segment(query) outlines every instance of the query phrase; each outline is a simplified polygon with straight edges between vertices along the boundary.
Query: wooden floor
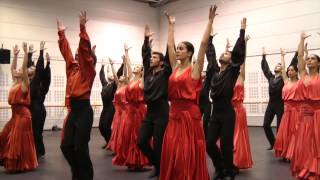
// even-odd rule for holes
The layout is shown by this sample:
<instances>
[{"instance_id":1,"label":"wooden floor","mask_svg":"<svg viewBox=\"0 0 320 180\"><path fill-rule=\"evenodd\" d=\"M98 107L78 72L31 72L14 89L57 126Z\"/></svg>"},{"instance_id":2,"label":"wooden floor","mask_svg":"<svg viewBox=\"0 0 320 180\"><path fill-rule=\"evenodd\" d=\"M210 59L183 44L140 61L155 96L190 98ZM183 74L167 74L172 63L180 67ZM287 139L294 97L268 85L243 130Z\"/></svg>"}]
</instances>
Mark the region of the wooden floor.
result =
<instances>
[{"instance_id":1,"label":"wooden floor","mask_svg":"<svg viewBox=\"0 0 320 180\"><path fill-rule=\"evenodd\" d=\"M264 133L263 128L259 127L250 127L249 130L251 147L254 164L253 168L248 170L242 170L236 178L238 180L293 180L289 168L290 164L274 158L274 152L265 150L268 146ZM46 150L46 156L40 160L38 169L34 171L17 174L6 174L2 166L0 168L0 180L70 180L71 176L69 167L67 163L64 159L59 147L60 141L60 131L44 131L44 138ZM94 180L141 180L146 179L151 171L139 172L131 172L127 171L126 167L121 167L113 166L111 162L112 157L110 152L100 149L103 144L103 140L97 128L94 128L92 132L90 144L90 153L94 168ZM208 157L208 164L210 176L213 176L214 169L210 160Z\"/></svg>"}]
</instances>

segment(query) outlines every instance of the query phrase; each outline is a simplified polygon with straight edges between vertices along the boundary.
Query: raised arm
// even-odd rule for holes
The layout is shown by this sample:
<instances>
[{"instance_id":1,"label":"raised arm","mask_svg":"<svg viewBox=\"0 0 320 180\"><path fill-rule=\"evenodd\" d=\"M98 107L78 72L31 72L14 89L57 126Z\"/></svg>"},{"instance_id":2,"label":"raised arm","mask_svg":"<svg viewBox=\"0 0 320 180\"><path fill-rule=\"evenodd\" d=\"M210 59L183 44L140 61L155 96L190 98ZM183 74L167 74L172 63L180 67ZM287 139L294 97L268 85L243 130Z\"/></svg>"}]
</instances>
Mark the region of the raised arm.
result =
<instances>
[{"instance_id":1,"label":"raised arm","mask_svg":"<svg viewBox=\"0 0 320 180\"><path fill-rule=\"evenodd\" d=\"M240 72L239 77L241 77L244 82L245 78L245 61L240 67ZM250 37L249 35L246 35L245 40L246 45L245 58L246 60L247 48L247 42L249 41Z\"/></svg>"},{"instance_id":2,"label":"raised arm","mask_svg":"<svg viewBox=\"0 0 320 180\"><path fill-rule=\"evenodd\" d=\"M92 52L90 39L86 31L86 24L88 20L86 15L86 11L81 11L79 15L80 31L80 35L79 33L80 38L78 56L78 61L81 68L79 68L83 71L87 72L94 71L95 69L93 54Z\"/></svg>"},{"instance_id":3,"label":"raised arm","mask_svg":"<svg viewBox=\"0 0 320 180\"><path fill-rule=\"evenodd\" d=\"M24 53L24 57L22 65L22 87L21 85L22 92L27 92L27 91L29 87L28 69L27 67L28 59L28 52L27 43L24 42L22 46L23 46Z\"/></svg>"},{"instance_id":4,"label":"raised arm","mask_svg":"<svg viewBox=\"0 0 320 180\"><path fill-rule=\"evenodd\" d=\"M213 22L216 15L217 6L215 5L213 6L211 6L209 10L209 19L204 33L201 41L200 46L198 53L197 59L194 65L193 64L192 74L191 76L195 79L199 79L201 75L201 73L203 69L205 53L206 53L206 49L210 35L211 31L213 31L212 28Z\"/></svg>"},{"instance_id":5,"label":"raised arm","mask_svg":"<svg viewBox=\"0 0 320 180\"><path fill-rule=\"evenodd\" d=\"M29 46L28 58L28 62L27 66L28 68L34 65L33 61L32 60L32 56L35 51L34 48L33 44L32 44L30 45Z\"/></svg>"},{"instance_id":6,"label":"raised arm","mask_svg":"<svg viewBox=\"0 0 320 180\"><path fill-rule=\"evenodd\" d=\"M67 72L71 68L72 62L73 64L74 58L72 52L70 48L68 40L66 39L65 32L66 28L58 19L57 21L57 25L59 38L58 42L59 44L59 48L62 55L66 63L66 68Z\"/></svg>"},{"instance_id":7,"label":"raised arm","mask_svg":"<svg viewBox=\"0 0 320 180\"><path fill-rule=\"evenodd\" d=\"M124 64L122 63L120 67L117 72L117 74L116 74L119 79L121 75L123 75Z\"/></svg>"},{"instance_id":8,"label":"raised arm","mask_svg":"<svg viewBox=\"0 0 320 180\"><path fill-rule=\"evenodd\" d=\"M302 32L300 36L300 41L298 47L298 68L301 79L302 78L306 75L306 71L305 67L306 65L304 57L304 43L306 38L310 36L306 36L305 32Z\"/></svg>"},{"instance_id":9,"label":"raised arm","mask_svg":"<svg viewBox=\"0 0 320 180\"><path fill-rule=\"evenodd\" d=\"M262 56L261 67L264 74L267 79L270 80L270 78L274 77L273 76L273 75L270 70L269 66L266 60L265 48L263 46L262 51Z\"/></svg>"},{"instance_id":10,"label":"raised arm","mask_svg":"<svg viewBox=\"0 0 320 180\"><path fill-rule=\"evenodd\" d=\"M286 71L286 70L285 66L286 68L285 63L285 54L286 54L284 50L281 48L280 51L281 55L281 59L282 71L282 77L284 81L285 85L288 81L288 77Z\"/></svg>"},{"instance_id":11,"label":"raised arm","mask_svg":"<svg viewBox=\"0 0 320 180\"><path fill-rule=\"evenodd\" d=\"M35 81L36 79L37 83L40 83L40 78L42 75L43 70L44 72L44 47L45 43L46 42L42 41L40 43L40 52L37 63L36 62L36 67L34 79Z\"/></svg>"},{"instance_id":12,"label":"raised arm","mask_svg":"<svg viewBox=\"0 0 320 180\"><path fill-rule=\"evenodd\" d=\"M132 48L127 46L129 45L125 44L124 45L125 56L124 54L125 57L123 58L126 58L128 74L129 79L130 81L133 76L131 63L129 55L129 49Z\"/></svg>"},{"instance_id":13,"label":"raised arm","mask_svg":"<svg viewBox=\"0 0 320 180\"><path fill-rule=\"evenodd\" d=\"M42 80L43 89L42 91L43 95L46 95L48 93L51 82L51 75L50 60L51 59L49 53L46 53L46 58L47 62L46 66L43 71Z\"/></svg>"},{"instance_id":14,"label":"raised arm","mask_svg":"<svg viewBox=\"0 0 320 180\"><path fill-rule=\"evenodd\" d=\"M165 12L166 17L167 15L168 23L168 37L167 44L168 54L170 65L172 69L175 69L177 61L176 59L175 44L174 35L174 31L175 17L169 15L168 12Z\"/></svg>"},{"instance_id":15,"label":"raised arm","mask_svg":"<svg viewBox=\"0 0 320 180\"><path fill-rule=\"evenodd\" d=\"M105 86L108 85L108 83L105 77L104 66L106 65L102 64L101 67L99 74L100 81L102 85L103 88Z\"/></svg>"},{"instance_id":16,"label":"raised arm","mask_svg":"<svg viewBox=\"0 0 320 180\"><path fill-rule=\"evenodd\" d=\"M17 73L16 70L17 65L17 61L18 55L20 51L18 47L18 45L15 45L13 48L13 60L11 64L11 72L12 78L15 84L16 80L16 79L15 77Z\"/></svg>"},{"instance_id":17,"label":"raised arm","mask_svg":"<svg viewBox=\"0 0 320 180\"><path fill-rule=\"evenodd\" d=\"M145 74L145 76L148 72L149 73L150 64L151 54L151 49L149 41L151 36L152 36L153 33L150 30L149 26L147 24L145 27L144 40L144 42L142 48L142 55L143 63Z\"/></svg>"},{"instance_id":18,"label":"raised arm","mask_svg":"<svg viewBox=\"0 0 320 180\"><path fill-rule=\"evenodd\" d=\"M246 23L246 18L243 18L241 21L241 25L240 34L238 39L232 51L231 58L233 67L234 66L239 66L244 63L246 51L245 35Z\"/></svg>"},{"instance_id":19,"label":"raised arm","mask_svg":"<svg viewBox=\"0 0 320 180\"><path fill-rule=\"evenodd\" d=\"M115 82L118 87L119 84L119 79L116 74L113 64L114 64L112 60L109 58L109 62L111 66L111 68L114 78Z\"/></svg>"}]
</instances>

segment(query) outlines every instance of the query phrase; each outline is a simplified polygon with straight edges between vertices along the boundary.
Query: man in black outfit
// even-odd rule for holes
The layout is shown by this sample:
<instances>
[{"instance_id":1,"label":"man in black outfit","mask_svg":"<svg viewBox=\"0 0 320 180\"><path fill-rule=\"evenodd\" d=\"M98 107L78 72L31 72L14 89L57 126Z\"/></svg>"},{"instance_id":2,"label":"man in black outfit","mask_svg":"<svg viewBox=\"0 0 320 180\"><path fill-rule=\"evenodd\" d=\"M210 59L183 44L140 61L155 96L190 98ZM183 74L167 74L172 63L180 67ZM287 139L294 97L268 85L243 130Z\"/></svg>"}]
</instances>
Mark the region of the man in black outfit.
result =
<instances>
[{"instance_id":1,"label":"man in black outfit","mask_svg":"<svg viewBox=\"0 0 320 180\"><path fill-rule=\"evenodd\" d=\"M277 130L280 125L280 124L284 109L284 106L282 98L282 89L284 85L284 83L281 73L282 75L282 65L279 63L276 65L274 70L275 74L272 74L266 60L266 56L264 48L263 49L263 55L261 63L261 67L264 74L268 81L269 85L269 102L264 116L264 120L263 125L266 136L270 144L270 146L267 150L272 150L275 142L275 138L271 127L271 124L273 120L275 115L277 116Z\"/></svg>"},{"instance_id":2,"label":"man in black outfit","mask_svg":"<svg viewBox=\"0 0 320 180\"><path fill-rule=\"evenodd\" d=\"M50 58L48 52L46 55L47 63L45 68L44 65L44 47L45 43L43 40L40 44L40 52L38 60L36 64L34 76L32 78L30 82L30 87L31 103L30 108L32 116L32 125L33 133L35 144L36 154L38 159L45 154L45 147L43 141L43 131L46 115L46 110L44 105L45 97L48 92L51 81ZM28 68L34 68L32 60L33 47L29 47L28 60Z\"/></svg>"},{"instance_id":3,"label":"man in black outfit","mask_svg":"<svg viewBox=\"0 0 320 180\"><path fill-rule=\"evenodd\" d=\"M101 134L104 138L106 142L106 144L101 148L105 149L110 139L111 135L111 126L113 119L113 118L115 111L113 104L113 100L117 87L116 83L115 83L113 75L111 76L107 73L108 77L108 81L106 80L104 70L104 64L102 64L99 74L100 79L102 86L101 97L103 104L103 109L101 113L99 124L99 130ZM123 64L122 64L117 73L118 79L123 73Z\"/></svg>"},{"instance_id":4,"label":"man in black outfit","mask_svg":"<svg viewBox=\"0 0 320 180\"><path fill-rule=\"evenodd\" d=\"M142 52L144 71L144 98L146 102L147 106L147 110L145 118L142 122L139 133L138 138L138 145L142 152L147 157L154 167L154 171L151 173L150 178L154 177L159 176L160 168L160 164L162 144L164 134L167 124L169 116L168 91L168 80L172 70L169 63L168 56L164 57L162 53L158 52L151 52L150 42L149 41L152 34L149 28L146 24L145 31L145 36L144 43L142 48ZM151 149L150 141L153 136L154 145Z\"/></svg>"},{"instance_id":5,"label":"man in black outfit","mask_svg":"<svg viewBox=\"0 0 320 180\"><path fill-rule=\"evenodd\" d=\"M216 172L215 175L214 180L222 179L229 180L233 180L236 175L233 164L233 141L235 118L235 113L231 102L233 95L233 90L240 71L240 66L244 63L246 50L245 39L246 18L242 18L241 25L240 35L236 43L232 52L228 51L224 52L220 57L219 60L221 67L214 67L209 71L213 71L213 76L211 80L211 91L210 96L212 100L212 114L208 125L206 145L208 154L212 160ZM220 144L221 150L217 147L216 142L220 137Z\"/></svg>"},{"instance_id":6,"label":"man in black outfit","mask_svg":"<svg viewBox=\"0 0 320 180\"><path fill-rule=\"evenodd\" d=\"M215 48L212 42L214 36L211 32L211 34L209 38L207 47L206 51L206 55L208 63L207 65L206 74L202 83L202 88L200 93L199 102L199 107L202 115L204 134L205 132L205 138L207 135L207 127L210 119L211 111L211 103L209 99L210 84L212 77L213 71L210 69L215 68L219 68L217 64Z\"/></svg>"}]
</instances>

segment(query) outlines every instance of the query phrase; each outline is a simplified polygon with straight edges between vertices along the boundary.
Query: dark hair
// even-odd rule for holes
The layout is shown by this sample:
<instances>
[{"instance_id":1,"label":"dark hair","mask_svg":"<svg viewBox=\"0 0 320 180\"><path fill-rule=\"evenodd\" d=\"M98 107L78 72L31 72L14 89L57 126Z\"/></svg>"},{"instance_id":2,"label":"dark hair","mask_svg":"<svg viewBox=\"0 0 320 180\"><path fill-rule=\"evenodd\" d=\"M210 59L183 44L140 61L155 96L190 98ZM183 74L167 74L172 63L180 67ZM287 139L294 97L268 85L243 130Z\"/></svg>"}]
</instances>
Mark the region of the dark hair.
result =
<instances>
[{"instance_id":1,"label":"dark hair","mask_svg":"<svg viewBox=\"0 0 320 180\"><path fill-rule=\"evenodd\" d=\"M320 62L320 57L318 55L314 54L311 54L315 56L318 62Z\"/></svg>"},{"instance_id":2,"label":"dark hair","mask_svg":"<svg viewBox=\"0 0 320 180\"><path fill-rule=\"evenodd\" d=\"M164 61L164 56L161 52L155 51L154 51L151 53L159 56L159 60L162 61Z\"/></svg>"},{"instance_id":3,"label":"dark hair","mask_svg":"<svg viewBox=\"0 0 320 180\"><path fill-rule=\"evenodd\" d=\"M286 73L287 77L289 77L288 72L290 67L291 67L297 72L298 72L298 68L297 65L293 64L289 66L288 65ZM298 77L298 73L297 75L297 79L300 79Z\"/></svg>"},{"instance_id":4,"label":"dark hair","mask_svg":"<svg viewBox=\"0 0 320 180\"><path fill-rule=\"evenodd\" d=\"M188 52L191 52L191 56L189 60L190 61L191 61L194 53L194 48L193 44L187 41L184 41L180 43L183 43L186 47Z\"/></svg>"}]
</instances>

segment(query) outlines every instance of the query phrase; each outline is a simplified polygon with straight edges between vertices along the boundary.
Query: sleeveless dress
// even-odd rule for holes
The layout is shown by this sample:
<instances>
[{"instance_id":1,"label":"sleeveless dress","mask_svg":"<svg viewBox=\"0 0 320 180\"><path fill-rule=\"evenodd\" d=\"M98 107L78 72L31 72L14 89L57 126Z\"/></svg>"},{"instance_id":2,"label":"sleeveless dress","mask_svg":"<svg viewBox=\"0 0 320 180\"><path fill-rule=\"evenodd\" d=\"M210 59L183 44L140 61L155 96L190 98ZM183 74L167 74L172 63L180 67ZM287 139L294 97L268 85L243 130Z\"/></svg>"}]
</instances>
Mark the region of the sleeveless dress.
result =
<instances>
[{"instance_id":1,"label":"sleeveless dress","mask_svg":"<svg viewBox=\"0 0 320 180\"><path fill-rule=\"evenodd\" d=\"M295 138L295 133L297 130L298 124L299 110L299 106L302 100L303 100L303 96L302 91L297 88L299 88L298 83L288 85L288 83L283 87L282 92L282 98L284 102L284 113L276 136L276 140L274 145L275 155L276 157L280 157L288 159L292 159L293 149L294 151L294 145L296 137Z\"/></svg>"},{"instance_id":2,"label":"sleeveless dress","mask_svg":"<svg viewBox=\"0 0 320 180\"><path fill-rule=\"evenodd\" d=\"M244 95L244 86L240 83L236 82L234 89L234 94L232 99L232 103L235 113L236 117L235 119L234 140L234 158L233 162L236 167L240 169L246 169L251 168L253 164L249 140L247 121L246 111L243 105Z\"/></svg>"},{"instance_id":3,"label":"sleeveless dress","mask_svg":"<svg viewBox=\"0 0 320 180\"><path fill-rule=\"evenodd\" d=\"M192 79L191 74L192 69L190 67L177 77L176 78L177 68L169 79L169 98L171 102L169 115L169 119L165 133L162 148L160 171L160 180L207 180L209 179L206 156L206 151L205 140L201 118L201 114L199 109L198 102L201 86L201 79L197 80Z\"/></svg>"},{"instance_id":4,"label":"sleeveless dress","mask_svg":"<svg viewBox=\"0 0 320 180\"><path fill-rule=\"evenodd\" d=\"M301 79L298 85L302 90L304 98L300 105L300 112L298 129L296 135L297 138L295 143L295 147L291 164L291 168L293 175L299 178L304 179L320 179L320 116L320 75L318 75L305 84L305 78Z\"/></svg>"},{"instance_id":5,"label":"sleeveless dress","mask_svg":"<svg viewBox=\"0 0 320 180\"><path fill-rule=\"evenodd\" d=\"M118 88L114 96L114 98L113 103L115 108L115 112L113 120L111 127L112 133L111 132L111 137L108 144L106 148L112 151L116 154L118 154L120 140L122 138L120 134L122 130L120 129L123 128L123 121L126 117L126 103L127 105L125 94L125 86Z\"/></svg>"},{"instance_id":6,"label":"sleeveless dress","mask_svg":"<svg viewBox=\"0 0 320 180\"><path fill-rule=\"evenodd\" d=\"M27 92L22 92L21 83L16 85L12 86L9 93L8 102L11 106L12 112L12 116L5 126L0 134L0 160L3 161L4 168L9 172L18 172L30 170L34 170L38 165L37 159L32 128L31 113L29 109L30 101L30 89L27 90Z\"/></svg>"},{"instance_id":7,"label":"sleeveless dress","mask_svg":"<svg viewBox=\"0 0 320 180\"><path fill-rule=\"evenodd\" d=\"M125 132L126 137L123 137L128 139L128 146L127 155L125 163L126 166L131 167L142 168L142 167L150 164L146 156L143 155L143 154L137 145L138 135L141 124L146 112L146 108L144 100L143 91L143 89L138 85L141 83L141 79L137 82L132 82L135 83L132 87L132 84L129 84L126 89L126 99L128 103L127 110L127 117L126 134Z\"/></svg>"}]
</instances>

